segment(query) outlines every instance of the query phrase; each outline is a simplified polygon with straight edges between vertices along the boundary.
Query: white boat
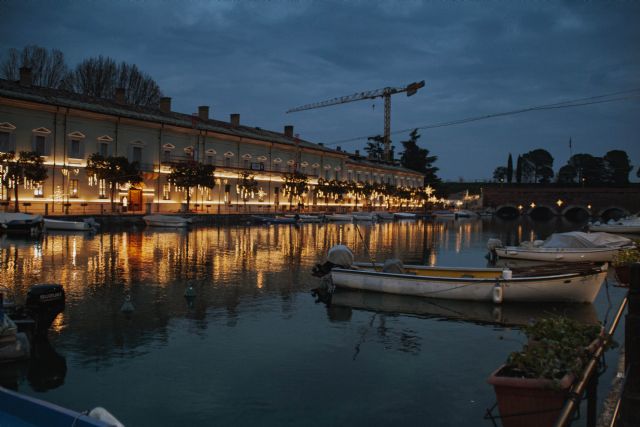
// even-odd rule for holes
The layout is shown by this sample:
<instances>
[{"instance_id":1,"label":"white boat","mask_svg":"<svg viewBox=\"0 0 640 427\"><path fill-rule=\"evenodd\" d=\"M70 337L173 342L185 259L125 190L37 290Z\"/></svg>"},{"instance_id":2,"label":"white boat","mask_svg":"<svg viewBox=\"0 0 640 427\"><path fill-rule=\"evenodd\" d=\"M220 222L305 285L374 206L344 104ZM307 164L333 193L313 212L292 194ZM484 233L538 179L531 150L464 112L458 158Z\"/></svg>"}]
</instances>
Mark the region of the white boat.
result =
<instances>
[{"instance_id":1,"label":"white boat","mask_svg":"<svg viewBox=\"0 0 640 427\"><path fill-rule=\"evenodd\" d=\"M412 213L401 212L397 212L393 214L396 219L414 219L416 218L416 214Z\"/></svg>"},{"instance_id":2,"label":"white boat","mask_svg":"<svg viewBox=\"0 0 640 427\"><path fill-rule=\"evenodd\" d=\"M607 274L607 265L577 264L560 269L557 267L518 271L493 268L434 267L413 265L403 266L398 260L390 260L383 264L353 263L353 253L345 246L336 244L328 253L328 261L334 265L330 273L333 285L337 287L402 295L461 300L504 302L593 302Z\"/></svg>"},{"instance_id":3,"label":"white boat","mask_svg":"<svg viewBox=\"0 0 640 427\"><path fill-rule=\"evenodd\" d=\"M60 220L45 218L44 221L44 230L54 230L77 231L89 231L95 229L90 222L80 221L72 221Z\"/></svg>"},{"instance_id":4,"label":"white boat","mask_svg":"<svg viewBox=\"0 0 640 427\"><path fill-rule=\"evenodd\" d=\"M374 221L376 218L375 214L367 212L354 212L352 215L354 221Z\"/></svg>"},{"instance_id":5,"label":"white boat","mask_svg":"<svg viewBox=\"0 0 640 427\"><path fill-rule=\"evenodd\" d=\"M509 277L500 269L483 269L428 267L424 266L404 266L405 273L387 273L375 270L334 268L331 272L332 283L337 287L395 294L447 299L500 302L506 301L513 302L593 302L607 274L606 265L584 272L570 272L537 276Z\"/></svg>"},{"instance_id":6,"label":"white boat","mask_svg":"<svg viewBox=\"0 0 640 427\"><path fill-rule=\"evenodd\" d=\"M192 222L191 218L185 218L179 216L154 214L142 217L147 226L164 227L180 228L189 226Z\"/></svg>"},{"instance_id":7,"label":"white boat","mask_svg":"<svg viewBox=\"0 0 640 427\"><path fill-rule=\"evenodd\" d=\"M325 219L329 221L352 221L353 219L353 215L349 214L333 214L329 215L325 215Z\"/></svg>"},{"instance_id":8,"label":"white boat","mask_svg":"<svg viewBox=\"0 0 640 427\"><path fill-rule=\"evenodd\" d=\"M40 215L36 215L20 213L16 213L0 212L0 232L5 232L9 234L18 234L36 236L41 234L43 223L43 217Z\"/></svg>"},{"instance_id":9,"label":"white boat","mask_svg":"<svg viewBox=\"0 0 640 427\"><path fill-rule=\"evenodd\" d=\"M618 251L622 249L635 247L633 241L624 237L606 233L566 232L568 233L554 233L545 241L526 242L519 246L502 246L499 240L491 239L488 243L488 248L500 258L506 258L557 262L604 262L611 261Z\"/></svg>"},{"instance_id":10,"label":"white boat","mask_svg":"<svg viewBox=\"0 0 640 427\"><path fill-rule=\"evenodd\" d=\"M454 212L450 210L436 210L432 212L432 216L436 218L443 219L453 219L456 217Z\"/></svg>"},{"instance_id":11,"label":"white boat","mask_svg":"<svg viewBox=\"0 0 640 427\"><path fill-rule=\"evenodd\" d=\"M589 230L597 232L622 233L622 234L629 233L629 234L640 233L640 219L637 217L633 217L629 218L624 218L616 221L612 220L606 223L597 222L589 224Z\"/></svg>"},{"instance_id":12,"label":"white boat","mask_svg":"<svg viewBox=\"0 0 640 427\"><path fill-rule=\"evenodd\" d=\"M284 216L286 217L295 219L297 222L302 223L319 223L323 221L322 217L317 215L299 214L288 214Z\"/></svg>"}]
</instances>

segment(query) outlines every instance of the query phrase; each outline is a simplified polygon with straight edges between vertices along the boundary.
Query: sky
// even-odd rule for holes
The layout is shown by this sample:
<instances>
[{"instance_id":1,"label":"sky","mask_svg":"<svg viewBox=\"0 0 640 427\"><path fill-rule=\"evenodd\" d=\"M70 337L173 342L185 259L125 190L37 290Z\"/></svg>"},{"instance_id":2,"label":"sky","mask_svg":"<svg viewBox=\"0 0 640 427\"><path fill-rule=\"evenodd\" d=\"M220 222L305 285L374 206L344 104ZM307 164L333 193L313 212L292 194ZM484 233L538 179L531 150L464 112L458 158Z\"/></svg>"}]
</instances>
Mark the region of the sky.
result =
<instances>
[{"instance_id":1,"label":"sky","mask_svg":"<svg viewBox=\"0 0 640 427\"><path fill-rule=\"evenodd\" d=\"M411 98L402 93L391 96L391 130L397 153L402 151L400 142L408 138L408 132L395 133L421 127L419 144L437 157L438 176L446 180L490 180L496 166L506 166L507 159L541 147L553 154L555 171L566 163L572 152L601 156L613 149L626 150L634 167L630 176L634 182L640 161L640 11L640 1L592 1L354 0L186 0L70 1L0 0L0 56L9 49L33 44L62 50L70 67L89 57L101 55L136 64L155 79L176 112L195 113L199 105L210 105L213 118L228 121L231 113L240 113L242 124L278 131L288 124L305 140L362 152L367 137L383 133L383 100L366 100L286 114L292 107L384 87L402 87L423 79L427 85ZM628 99L569 108L549 109L497 117L452 126L427 128L431 125L619 92Z\"/></svg>"}]
</instances>

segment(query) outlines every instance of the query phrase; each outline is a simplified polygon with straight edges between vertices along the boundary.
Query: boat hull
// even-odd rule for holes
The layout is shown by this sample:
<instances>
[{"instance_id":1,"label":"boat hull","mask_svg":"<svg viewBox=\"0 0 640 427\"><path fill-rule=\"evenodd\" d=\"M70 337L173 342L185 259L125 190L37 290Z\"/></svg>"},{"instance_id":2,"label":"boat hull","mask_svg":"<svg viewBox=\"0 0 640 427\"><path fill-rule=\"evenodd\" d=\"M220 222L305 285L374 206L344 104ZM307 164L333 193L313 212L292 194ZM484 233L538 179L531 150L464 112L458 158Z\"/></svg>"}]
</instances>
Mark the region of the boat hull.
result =
<instances>
[{"instance_id":1,"label":"boat hull","mask_svg":"<svg viewBox=\"0 0 640 427\"><path fill-rule=\"evenodd\" d=\"M625 233L632 234L640 234L640 224L638 225L589 225L589 230L596 232L603 232L625 234Z\"/></svg>"},{"instance_id":2,"label":"boat hull","mask_svg":"<svg viewBox=\"0 0 640 427\"><path fill-rule=\"evenodd\" d=\"M191 224L191 220L187 218L166 216L162 215L154 215L142 217L144 221L147 226L157 227L172 228L186 228Z\"/></svg>"},{"instance_id":3,"label":"boat hull","mask_svg":"<svg viewBox=\"0 0 640 427\"><path fill-rule=\"evenodd\" d=\"M585 248L581 249L555 248L545 248L529 249L517 247L499 247L494 249L499 258L504 258L530 260L554 262L604 262L611 261L619 249L609 248Z\"/></svg>"},{"instance_id":4,"label":"boat hull","mask_svg":"<svg viewBox=\"0 0 640 427\"><path fill-rule=\"evenodd\" d=\"M326 215L325 218L329 221L350 221L354 220L352 215L342 214L334 214L332 215Z\"/></svg>"},{"instance_id":5,"label":"boat hull","mask_svg":"<svg viewBox=\"0 0 640 427\"><path fill-rule=\"evenodd\" d=\"M394 294L447 299L479 301L494 301L494 287L499 284L502 289L502 301L515 302L593 302L606 276L606 271L599 270L590 274L571 273L549 276L513 278L508 280L504 279L452 277L434 277L405 274L384 273L380 272L334 268L331 273L332 282L336 287Z\"/></svg>"},{"instance_id":6,"label":"boat hull","mask_svg":"<svg viewBox=\"0 0 640 427\"><path fill-rule=\"evenodd\" d=\"M54 220L44 218L44 228L48 230L54 230L77 231L87 231L93 229L87 222L72 221Z\"/></svg>"}]
</instances>

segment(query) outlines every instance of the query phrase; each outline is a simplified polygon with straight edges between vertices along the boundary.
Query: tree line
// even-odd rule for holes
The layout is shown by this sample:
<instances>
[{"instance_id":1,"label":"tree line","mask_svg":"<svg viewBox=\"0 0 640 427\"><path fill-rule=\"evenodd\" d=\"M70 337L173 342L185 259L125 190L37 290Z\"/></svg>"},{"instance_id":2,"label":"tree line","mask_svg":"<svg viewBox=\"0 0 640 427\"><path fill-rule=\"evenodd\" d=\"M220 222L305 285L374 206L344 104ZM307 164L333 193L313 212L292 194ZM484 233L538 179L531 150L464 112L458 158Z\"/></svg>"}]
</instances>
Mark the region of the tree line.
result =
<instances>
[{"instance_id":1,"label":"tree line","mask_svg":"<svg viewBox=\"0 0 640 427\"><path fill-rule=\"evenodd\" d=\"M63 90L98 98L113 98L117 88L125 88L125 102L135 105L157 105L163 95L159 86L152 77L139 69L137 65L124 62L119 62L112 58L101 55L84 59L74 67L70 67L66 62L63 52L57 49L48 49L35 45L29 45L21 49L11 48L0 63L0 78L16 81L20 79L20 67L27 67L31 69L33 85L43 87Z\"/></svg>"},{"instance_id":2,"label":"tree line","mask_svg":"<svg viewBox=\"0 0 640 427\"><path fill-rule=\"evenodd\" d=\"M565 165L561 166L556 173L553 168L554 159L548 151L539 148L517 156L515 167L511 153L509 153L506 165L496 167L493 174L493 179L498 182L515 183L534 183L547 184L553 182L560 184L606 185L608 184L619 185L629 184L629 173L634 169L626 152L622 150L610 150L602 158L585 153L572 155ZM637 172L637 176L640 177L640 167Z\"/></svg>"}]
</instances>

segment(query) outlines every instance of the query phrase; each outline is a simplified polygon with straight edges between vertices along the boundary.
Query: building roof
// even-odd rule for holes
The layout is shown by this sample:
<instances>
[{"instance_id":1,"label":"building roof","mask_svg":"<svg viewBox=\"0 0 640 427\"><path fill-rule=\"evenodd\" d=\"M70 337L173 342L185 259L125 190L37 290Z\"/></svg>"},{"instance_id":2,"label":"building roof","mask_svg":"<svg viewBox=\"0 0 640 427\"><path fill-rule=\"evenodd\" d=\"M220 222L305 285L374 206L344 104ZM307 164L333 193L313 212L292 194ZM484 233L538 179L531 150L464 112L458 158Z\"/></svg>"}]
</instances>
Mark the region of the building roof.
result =
<instances>
[{"instance_id":1,"label":"building roof","mask_svg":"<svg viewBox=\"0 0 640 427\"><path fill-rule=\"evenodd\" d=\"M162 111L156 106L143 106L117 103L114 99L97 98L69 91L36 86L26 86L16 82L0 78L0 96L12 99L35 102L48 105L64 107L151 122L210 131L238 137L243 137L292 146L296 146L349 157L349 153L328 148L322 145L294 137L289 137L281 133L243 125L234 125L228 122L212 119L203 120L196 115ZM363 163L373 167L416 173L415 171L392 165L376 163L350 157L351 162Z\"/></svg>"}]
</instances>

